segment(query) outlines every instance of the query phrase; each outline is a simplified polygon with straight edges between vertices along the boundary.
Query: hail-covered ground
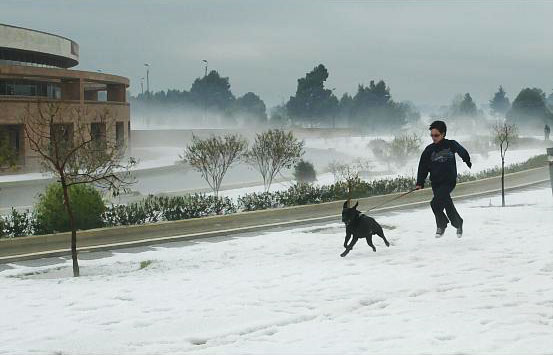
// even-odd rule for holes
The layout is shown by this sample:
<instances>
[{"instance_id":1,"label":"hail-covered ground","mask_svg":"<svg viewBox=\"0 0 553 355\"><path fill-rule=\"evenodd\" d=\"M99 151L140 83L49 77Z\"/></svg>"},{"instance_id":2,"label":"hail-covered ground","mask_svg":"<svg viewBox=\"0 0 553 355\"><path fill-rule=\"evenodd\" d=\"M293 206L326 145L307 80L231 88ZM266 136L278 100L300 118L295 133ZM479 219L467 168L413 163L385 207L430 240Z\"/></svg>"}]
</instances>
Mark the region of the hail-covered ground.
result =
<instances>
[{"instance_id":1,"label":"hail-covered ground","mask_svg":"<svg viewBox=\"0 0 553 355\"><path fill-rule=\"evenodd\" d=\"M377 253L373 253L362 240L346 258L340 258L345 228L338 223L250 234L232 238L217 238L102 254L81 255L81 278L71 278L69 260L48 259L39 267L28 261L0 270L0 354L147 354L350 353L552 353L553 341L553 198L549 187L509 194L506 208L499 207L500 197L482 198L458 203L458 208L465 221L465 236L457 240L454 228L448 228L443 239L434 239L434 221L430 208L421 208L375 216L393 245L388 249L376 236Z\"/></svg>"}]
</instances>

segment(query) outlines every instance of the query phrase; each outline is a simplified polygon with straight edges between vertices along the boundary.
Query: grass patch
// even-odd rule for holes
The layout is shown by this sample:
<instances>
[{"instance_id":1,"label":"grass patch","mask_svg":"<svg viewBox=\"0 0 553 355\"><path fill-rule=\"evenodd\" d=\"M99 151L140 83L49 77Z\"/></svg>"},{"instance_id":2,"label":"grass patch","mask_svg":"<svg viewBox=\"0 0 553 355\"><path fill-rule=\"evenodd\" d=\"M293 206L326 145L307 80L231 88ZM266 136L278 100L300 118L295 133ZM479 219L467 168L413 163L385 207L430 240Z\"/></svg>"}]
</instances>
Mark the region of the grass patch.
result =
<instances>
[{"instance_id":1,"label":"grass patch","mask_svg":"<svg viewBox=\"0 0 553 355\"><path fill-rule=\"evenodd\" d=\"M151 260L145 260L140 262L140 266L139 270L145 269L146 268L151 265L153 261Z\"/></svg>"}]
</instances>

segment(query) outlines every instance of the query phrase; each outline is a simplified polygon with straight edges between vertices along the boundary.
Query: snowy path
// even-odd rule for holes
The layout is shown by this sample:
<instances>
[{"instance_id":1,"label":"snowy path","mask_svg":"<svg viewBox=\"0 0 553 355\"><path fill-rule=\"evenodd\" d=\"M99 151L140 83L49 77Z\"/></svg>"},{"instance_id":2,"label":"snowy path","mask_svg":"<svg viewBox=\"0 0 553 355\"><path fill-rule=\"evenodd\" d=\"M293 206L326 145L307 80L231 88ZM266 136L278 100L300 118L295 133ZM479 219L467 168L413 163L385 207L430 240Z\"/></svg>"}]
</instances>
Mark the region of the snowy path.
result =
<instances>
[{"instance_id":1,"label":"snowy path","mask_svg":"<svg viewBox=\"0 0 553 355\"><path fill-rule=\"evenodd\" d=\"M426 208L377 216L393 246L387 249L380 240L375 240L377 254L360 241L347 258L339 258L344 231L342 225L334 224L248 235L233 239L214 239L170 244L148 250L135 249L98 259L82 260L81 278L66 277L71 269L69 263L41 267L17 266L0 272L1 313L0 322L0 354L52 353L73 354L287 353L489 353L551 353L553 346L553 202L550 188L507 195L507 208L489 207L501 203L497 196L458 203L458 208L466 223L464 239L457 239L451 227L440 241L433 238L434 226L432 212ZM150 260L152 264L139 271L140 262Z\"/></svg>"}]
</instances>

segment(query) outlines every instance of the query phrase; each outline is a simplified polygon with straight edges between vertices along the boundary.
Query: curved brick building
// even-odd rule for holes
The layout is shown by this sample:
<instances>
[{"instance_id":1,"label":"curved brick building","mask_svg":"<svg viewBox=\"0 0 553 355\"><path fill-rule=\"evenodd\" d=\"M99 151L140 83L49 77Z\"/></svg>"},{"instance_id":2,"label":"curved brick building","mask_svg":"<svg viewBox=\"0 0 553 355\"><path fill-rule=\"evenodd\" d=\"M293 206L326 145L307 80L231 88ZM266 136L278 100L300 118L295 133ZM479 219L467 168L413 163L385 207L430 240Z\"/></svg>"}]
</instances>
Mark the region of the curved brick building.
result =
<instances>
[{"instance_id":1,"label":"curved brick building","mask_svg":"<svg viewBox=\"0 0 553 355\"><path fill-rule=\"evenodd\" d=\"M31 170L37 167L38 157L32 152L26 139L21 121L21 117L29 103L32 105L39 102L54 101L69 105L80 105L84 112L90 112L91 117L85 117L85 120L90 121L91 132L104 132L107 139L114 139L122 146L128 146L130 127L130 109L126 97L126 91L130 81L124 77L95 72L83 71L68 69L79 64L79 45L67 38L52 34L8 25L0 24L0 130L18 156L18 167L24 170ZM110 132L106 132L106 127L95 127L102 124L94 122L93 113L107 108L116 121ZM1 168L5 172L5 167Z\"/></svg>"}]
</instances>

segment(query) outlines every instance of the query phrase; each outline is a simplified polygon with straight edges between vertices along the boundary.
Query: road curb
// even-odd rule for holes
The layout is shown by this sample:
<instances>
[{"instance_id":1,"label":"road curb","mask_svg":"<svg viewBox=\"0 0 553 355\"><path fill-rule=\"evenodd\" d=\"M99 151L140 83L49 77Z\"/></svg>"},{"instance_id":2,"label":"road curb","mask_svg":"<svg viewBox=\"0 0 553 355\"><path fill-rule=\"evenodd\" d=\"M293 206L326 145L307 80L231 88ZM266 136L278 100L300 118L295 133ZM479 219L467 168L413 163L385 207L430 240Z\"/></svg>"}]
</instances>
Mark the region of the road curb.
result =
<instances>
[{"instance_id":1,"label":"road curb","mask_svg":"<svg viewBox=\"0 0 553 355\"><path fill-rule=\"evenodd\" d=\"M153 245L172 242L186 241L225 236L230 236L241 233L252 232L274 228L283 227L291 227L314 223L338 221L341 216L340 213L317 217L296 219L287 221L263 224L186 234L156 237L122 242L109 243L98 245L88 246L77 248L80 253L86 252L103 251L133 247ZM18 254L0 257L0 264L50 257L58 257L70 255L70 248L59 249ZM378 208L371 211L371 215L377 215L389 211L409 209L428 205L430 199L426 200L391 206ZM489 195L498 193L502 190L499 188L479 192L453 196L451 197L455 200L460 200ZM540 185L549 182L549 179L543 179L533 182L506 187L504 191L509 191L522 189ZM14 240L19 241L24 241L29 238L47 238L50 236L33 236ZM163 225L163 223L153 225L149 225L152 229ZM262 211L255 211L247 213L261 212L266 213L271 210L264 210ZM314 205L306 206L295 206L291 208L303 208ZM147 226L117 227L119 228L126 228L133 227L138 228ZM477 180L462 184L474 183L482 180ZM395 194L383 195L393 197ZM203 218L217 218L217 216Z\"/></svg>"}]
</instances>

